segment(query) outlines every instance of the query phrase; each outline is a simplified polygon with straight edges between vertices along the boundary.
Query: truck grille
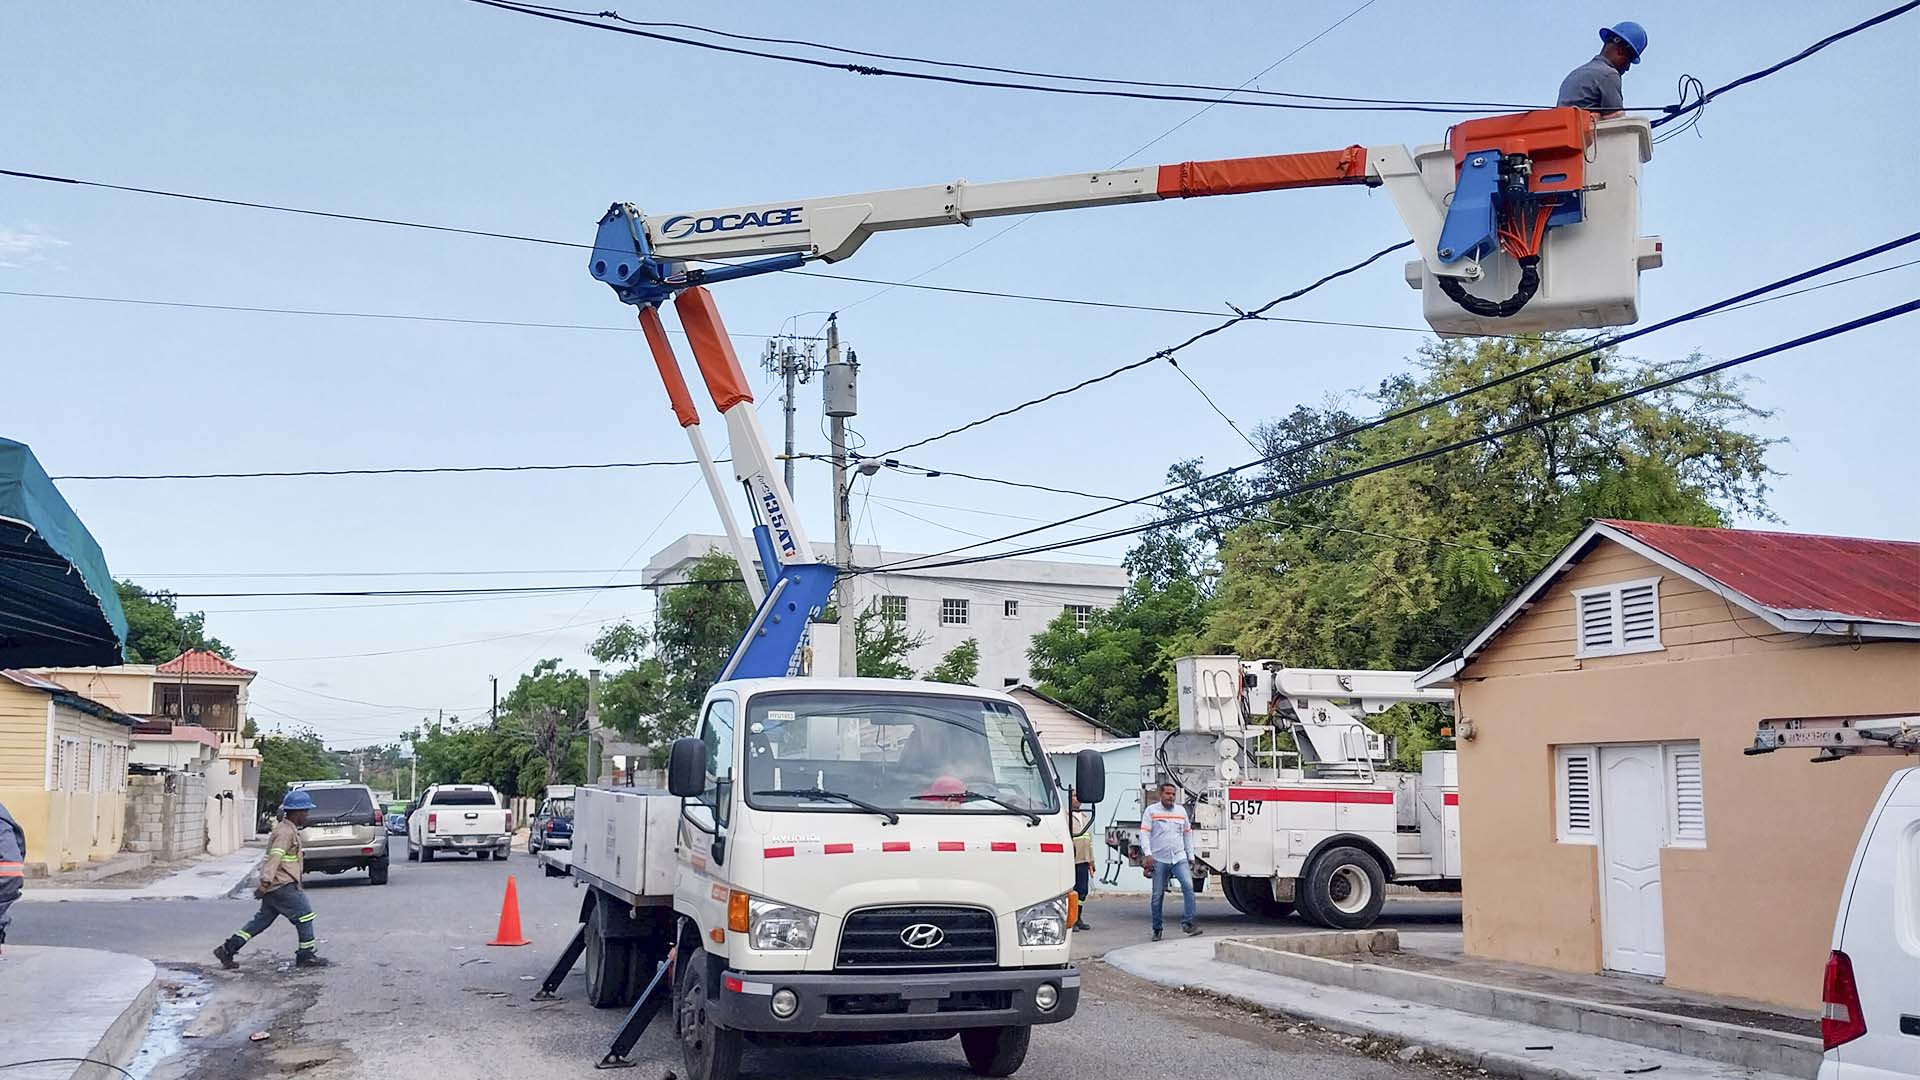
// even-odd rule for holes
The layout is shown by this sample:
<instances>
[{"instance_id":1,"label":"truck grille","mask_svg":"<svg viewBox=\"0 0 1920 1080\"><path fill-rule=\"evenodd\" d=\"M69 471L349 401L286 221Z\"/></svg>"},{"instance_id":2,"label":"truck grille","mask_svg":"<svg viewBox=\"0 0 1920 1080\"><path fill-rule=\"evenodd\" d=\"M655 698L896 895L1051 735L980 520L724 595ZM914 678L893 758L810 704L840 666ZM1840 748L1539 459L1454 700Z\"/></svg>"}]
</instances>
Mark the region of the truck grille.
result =
<instances>
[{"instance_id":1,"label":"truck grille","mask_svg":"<svg viewBox=\"0 0 1920 1080\"><path fill-rule=\"evenodd\" d=\"M842 932L836 964L839 968L927 969L995 966L997 959L995 922L991 912L978 908L928 905L862 909L849 914ZM928 925L939 929L939 943L929 948L911 948L902 937L909 928Z\"/></svg>"}]
</instances>

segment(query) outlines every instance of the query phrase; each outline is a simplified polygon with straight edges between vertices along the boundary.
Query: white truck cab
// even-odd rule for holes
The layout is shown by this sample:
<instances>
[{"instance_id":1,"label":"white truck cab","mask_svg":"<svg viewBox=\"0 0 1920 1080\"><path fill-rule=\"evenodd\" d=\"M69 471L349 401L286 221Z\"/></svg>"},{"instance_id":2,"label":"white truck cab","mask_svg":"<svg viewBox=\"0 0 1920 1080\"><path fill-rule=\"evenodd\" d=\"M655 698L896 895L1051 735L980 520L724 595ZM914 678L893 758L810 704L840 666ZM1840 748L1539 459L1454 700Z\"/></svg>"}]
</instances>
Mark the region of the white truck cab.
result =
<instances>
[{"instance_id":1,"label":"white truck cab","mask_svg":"<svg viewBox=\"0 0 1920 1080\"><path fill-rule=\"evenodd\" d=\"M980 1075L1009 1076L1025 1058L1031 1025L1064 1021L1076 1010L1081 980L1068 961L1070 928L1076 918L1070 831L1062 787L1019 704L1003 693L949 684L853 678L770 678L720 682L706 695L696 734L673 745L667 796L582 787L578 793L573 873L591 889L583 908L590 998L602 1005L629 1004L672 946L675 1025L691 1080L731 1080L745 1043L916 1041L959 1036L969 1064ZM1104 773L1096 757L1073 779L1085 803L1104 795Z\"/></svg>"}]
</instances>

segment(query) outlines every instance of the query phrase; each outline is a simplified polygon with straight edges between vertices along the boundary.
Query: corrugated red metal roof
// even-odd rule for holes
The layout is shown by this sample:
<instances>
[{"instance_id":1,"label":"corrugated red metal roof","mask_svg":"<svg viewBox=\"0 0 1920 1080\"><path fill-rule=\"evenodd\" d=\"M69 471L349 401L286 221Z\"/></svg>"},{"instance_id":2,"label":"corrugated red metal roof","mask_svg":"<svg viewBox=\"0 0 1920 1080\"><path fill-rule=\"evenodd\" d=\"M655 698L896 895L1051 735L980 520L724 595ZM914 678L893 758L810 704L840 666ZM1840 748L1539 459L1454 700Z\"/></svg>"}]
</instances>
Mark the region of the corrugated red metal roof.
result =
<instances>
[{"instance_id":1,"label":"corrugated red metal roof","mask_svg":"<svg viewBox=\"0 0 1920 1080\"><path fill-rule=\"evenodd\" d=\"M254 676L256 672L240 667L209 651L196 649L188 651L157 666L156 673L164 675L181 675Z\"/></svg>"},{"instance_id":2,"label":"corrugated red metal roof","mask_svg":"<svg viewBox=\"0 0 1920 1080\"><path fill-rule=\"evenodd\" d=\"M1784 617L1802 619L1835 616L1856 620L1920 624L1920 543L1768 531L1693 527L1604 519L1598 523L1612 527Z\"/></svg>"}]
</instances>

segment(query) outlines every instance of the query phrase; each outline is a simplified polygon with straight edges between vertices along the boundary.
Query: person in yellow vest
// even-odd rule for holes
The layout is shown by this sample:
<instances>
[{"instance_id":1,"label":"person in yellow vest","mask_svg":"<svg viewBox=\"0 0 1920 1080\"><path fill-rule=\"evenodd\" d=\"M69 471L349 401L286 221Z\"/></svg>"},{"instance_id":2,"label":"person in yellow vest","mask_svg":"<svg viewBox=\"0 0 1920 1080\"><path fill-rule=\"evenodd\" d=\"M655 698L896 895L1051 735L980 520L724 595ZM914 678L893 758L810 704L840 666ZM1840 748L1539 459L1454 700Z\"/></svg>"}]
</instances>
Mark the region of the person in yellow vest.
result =
<instances>
[{"instance_id":1,"label":"person in yellow vest","mask_svg":"<svg viewBox=\"0 0 1920 1080\"><path fill-rule=\"evenodd\" d=\"M329 967L327 959L318 956L314 924L315 914L301 884L304 867L299 833L315 804L309 792L297 789L288 792L281 804L282 816L270 832L267 855L262 862L254 892L262 905L245 926L214 948L213 955L228 970L238 968L236 955L252 938L268 929L276 918L283 917L294 926L298 939L294 957L297 967Z\"/></svg>"},{"instance_id":2,"label":"person in yellow vest","mask_svg":"<svg viewBox=\"0 0 1920 1080\"><path fill-rule=\"evenodd\" d=\"M1071 793L1070 798L1070 827L1072 831L1075 872L1075 890L1079 897L1078 918L1072 929L1079 931L1087 931L1093 928L1083 919L1089 895L1094 861L1091 834L1095 814L1089 810L1083 810L1077 793Z\"/></svg>"}]
</instances>

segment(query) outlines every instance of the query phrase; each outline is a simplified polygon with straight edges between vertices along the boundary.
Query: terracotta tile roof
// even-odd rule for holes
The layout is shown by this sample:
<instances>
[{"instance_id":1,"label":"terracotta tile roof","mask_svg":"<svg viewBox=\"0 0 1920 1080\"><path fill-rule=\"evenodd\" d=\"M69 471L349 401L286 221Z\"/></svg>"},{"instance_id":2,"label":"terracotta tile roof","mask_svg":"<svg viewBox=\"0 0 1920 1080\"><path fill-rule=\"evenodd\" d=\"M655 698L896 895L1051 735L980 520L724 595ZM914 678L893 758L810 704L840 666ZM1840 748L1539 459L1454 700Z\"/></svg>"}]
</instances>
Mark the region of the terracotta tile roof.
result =
<instances>
[{"instance_id":1,"label":"terracotta tile roof","mask_svg":"<svg viewBox=\"0 0 1920 1080\"><path fill-rule=\"evenodd\" d=\"M1618 530L1788 619L1816 619L1834 617L1855 620L1920 624L1920 543L1753 530L1690 527L1605 519L1600 523Z\"/></svg>"},{"instance_id":2,"label":"terracotta tile roof","mask_svg":"<svg viewBox=\"0 0 1920 1080\"><path fill-rule=\"evenodd\" d=\"M157 666L156 673L162 675L179 675L254 676L257 672L240 667L209 651L196 649L188 651Z\"/></svg>"}]
</instances>

